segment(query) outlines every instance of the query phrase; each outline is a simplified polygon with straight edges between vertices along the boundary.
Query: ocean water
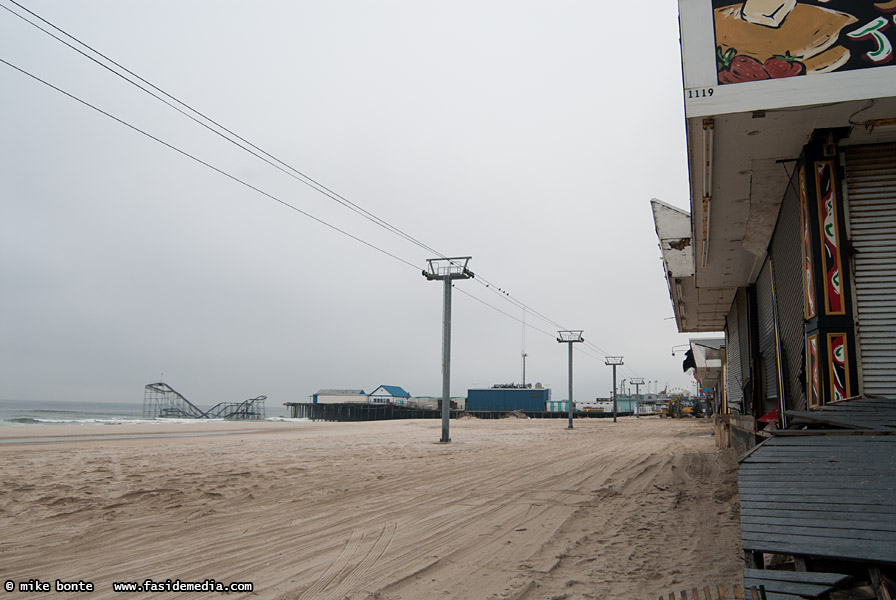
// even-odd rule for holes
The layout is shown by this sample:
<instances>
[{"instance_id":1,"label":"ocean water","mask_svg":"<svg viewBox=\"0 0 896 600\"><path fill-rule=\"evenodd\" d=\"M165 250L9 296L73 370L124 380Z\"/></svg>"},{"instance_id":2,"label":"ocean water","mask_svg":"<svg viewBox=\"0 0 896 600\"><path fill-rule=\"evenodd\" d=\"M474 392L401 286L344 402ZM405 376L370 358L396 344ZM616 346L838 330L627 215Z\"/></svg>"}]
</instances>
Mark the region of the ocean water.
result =
<instances>
[{"instance_id":1,"label":"ocean water","mask_svg":"<svg viewBox=\"0 0 896 600\"><path fill-rule=\"evenodd\" d=\"M72 425L106 425L164 423L164 424L179 423L218 422L224 419L143 419L143 403L69 402L71 401L24 401L0 400L0 426L23 426L39 424ZM281 416L271 415L272 411L268 411L268 421L293 421Z\"/></svg>"}]
</instances>

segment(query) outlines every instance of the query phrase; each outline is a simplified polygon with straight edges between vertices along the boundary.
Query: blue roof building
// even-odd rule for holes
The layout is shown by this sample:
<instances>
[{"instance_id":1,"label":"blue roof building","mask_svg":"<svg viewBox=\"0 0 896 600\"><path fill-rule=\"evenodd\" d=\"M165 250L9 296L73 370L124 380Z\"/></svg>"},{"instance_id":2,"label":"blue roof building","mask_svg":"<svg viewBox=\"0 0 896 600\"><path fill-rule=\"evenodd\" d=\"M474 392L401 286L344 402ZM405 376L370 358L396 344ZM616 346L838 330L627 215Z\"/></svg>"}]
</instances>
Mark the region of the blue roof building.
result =
<instances>
[{"instance_id":1,"label":"blue roof building","mask_svg":"<svg viewBox=\"0 0 896 600\"><path fill-rule=\"evenodd\" d=\"M402 399L406 400L410 398L410 394L399 386L381 385L368 395L369 403L372 404L388 404L392 403L397 399Z\"/></svg>"}]
</instances>

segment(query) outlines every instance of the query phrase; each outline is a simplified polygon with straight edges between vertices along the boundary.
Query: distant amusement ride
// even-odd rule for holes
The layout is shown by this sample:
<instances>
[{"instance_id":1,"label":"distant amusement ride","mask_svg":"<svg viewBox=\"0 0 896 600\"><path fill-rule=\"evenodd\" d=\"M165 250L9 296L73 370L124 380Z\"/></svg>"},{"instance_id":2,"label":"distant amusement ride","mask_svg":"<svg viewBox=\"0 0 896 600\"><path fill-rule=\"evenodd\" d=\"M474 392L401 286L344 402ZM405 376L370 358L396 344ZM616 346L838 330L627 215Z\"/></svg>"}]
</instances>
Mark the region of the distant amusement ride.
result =
<instances>
[{"instance_id":1,"label":"distant amusement ride","mask_svg":"<svg viewBox=\"0 0 896 600\"><path fill-rule=\"evenodd\" d=\"M162 381L145 385L143 408L143 417L148 419L163 418L192 419L265 420L265 409L264 402L267 397L263 395L240 402L222 402L205 411L199 408L170 386Z\"/></svg>"}]
</instances>

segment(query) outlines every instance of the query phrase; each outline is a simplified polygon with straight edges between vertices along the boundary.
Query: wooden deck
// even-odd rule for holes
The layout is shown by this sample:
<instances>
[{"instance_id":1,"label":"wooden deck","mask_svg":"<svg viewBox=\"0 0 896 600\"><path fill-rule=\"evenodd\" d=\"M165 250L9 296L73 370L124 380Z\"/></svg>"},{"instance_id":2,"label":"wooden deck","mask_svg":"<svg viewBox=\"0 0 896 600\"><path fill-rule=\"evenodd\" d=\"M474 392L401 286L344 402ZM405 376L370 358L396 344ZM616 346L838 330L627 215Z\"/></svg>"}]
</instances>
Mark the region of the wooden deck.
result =
<instances>
[{"instance_id":1,"label":"wooden deck","mask_svg":"<svg viewBox=\"0 0 896 600\"><path fill-rule=\"evenodd\" d=\"M305 418L316 421L360 421L414 419L442 419L441 409L434 410L389 404L372 404L350 403L339 404L285 403L291 418ZM530 418L555 419L568 419L568 412L536 411L484 411L451 409L450 418L455 419L462 415L471 416L482 419L494 419L503 418L513 412L521 413ZM613 418L613 413L593 411L575 411L574 419L591 418ZM633 412L618 412L617 417L632 416Z\"/></svg>"},{"instance_id":2,"label":"wooden deck","mask_svg":"<svg viewBox=\"0 0 896 600\"><path fill-rule=\"evenodd\" d=\"M739 476L743 549L748 552L764 552L806 557L820 557L872 563L896 564L896 437L889 435L838 435L834 436L778 436L769 440L742 459Z\"/></svg>"},{"instance_id":3,"label":"wooden deck","mask_svg":"<svg viewBox=\"0 0 896 600\"><path fill-rule=\"evenodd\" d=\"M744 587L763 587L765 592L766 600L795 600L801 598L823 598L833 589L853 579L848 575L832 573L781 571L752 569L744 569Z\"/></svg>"},{"instance_id":4,"label":"wooden deck","mask_svg":"<svg viewBox=\"0 0 896 600\"><path fill-rule=\"evenodd\" d=\"M814 426L822 425L857 430L888 431L896 430L896 400L880 398L871 398L863 397L825 406L809 411L797 411L789 410L785 412L791 424L804 424Z\"/></svg>"}]
</instances>

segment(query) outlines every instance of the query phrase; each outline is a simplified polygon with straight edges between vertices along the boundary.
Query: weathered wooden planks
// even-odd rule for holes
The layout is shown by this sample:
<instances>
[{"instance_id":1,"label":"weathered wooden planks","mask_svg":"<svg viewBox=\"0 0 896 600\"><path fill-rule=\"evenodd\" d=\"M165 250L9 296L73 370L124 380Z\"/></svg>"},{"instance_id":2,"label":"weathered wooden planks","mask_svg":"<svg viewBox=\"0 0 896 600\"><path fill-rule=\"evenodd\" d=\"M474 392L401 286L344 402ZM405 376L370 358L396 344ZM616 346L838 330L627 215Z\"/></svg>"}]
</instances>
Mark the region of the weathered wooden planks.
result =
<instances>
[{"instance_id":1,"label":"weathered wooden planks","mask_svg":"<svg viewBox=\"0 0 896 600\"><path fill-rule=\"evenodd\" d=\"M763 511L770 510L776 511L793 509L798 507L806 512L807 516L814 512L816 519L820 514L831 512L857 514L866 513L870 517L885 521L887 516L892 521L892 507L873 505L859 505L846 503L840 504L812 504L804 503L800 505L793 502L750 502L747 508Z\"/></svg>"},{"instance_id":2,"label":"weathered wooden planks","mask_svg":"<svg viewBox=\"0 0 896 600\"><path fill-rule=\"evenodd\" d=\"M896 564L896 437L859 435L820 437L774 437L742 460L739 473L742 539L744 550Z\"/></svg>"},{"instance_id":3,"label":"weathered wooden planks","mask_svg":"<svg viewBox=\"0 0 896 600\"><path fill-rule=\"evenodd\" d=\"M720 585L716 586L715 590L711 590L709 586L705 586L701 589L693 588L689 590L682 590L679 592L671 592L667 595L663 595L659 596L659 600L731 600L759 599L762 597L759 588L744 588L736 583L730 591ZM794 600L795 596L780 596L766 595L767 600Z\"/></svg>"},{"instance_id":4,"label":"weathered wooden planks","mask_svg":"<svg viewBox=\"0 0 896 600\"><path fill-rule=\"evenodd\" d=\"M812 429L790 430L772 430L772 433L775 438L798 437L848 436L861 436L865 435L888 436L896 435L896 430L892 429L882 429L875 427L874 429L862 430L848 429Z\"/></svg>"},{"instance_id":5,"label":"weathered wooden planks","mask_svg":"<svg viewBox=\"0 0 896 600\"><path fill-rule=\"evenodd\" d=\"M814 557L837 558L850 560L896 564L896 545L889 541L855 539L833 535L827 536L807 536L791 532L784 534L768 534L749 532L742 533L743 546L745 550Z\"/></svg>"},{"instance_id":6,"label":"weathered wooden planks","mask_svg":"<svg viewBox=\"0 0 896 600\"><path fill-rule=\"evenodd\" d=\"M867 520L875 522L881 522L879 515L863 511L854 510L850 511L845 510L827 509L823 507L815 507L815 510L805 510L801 507L789 506L779 509L764 507L742 506L740 512L741 516L756 517L781 517L794 520L804 519L809 520L817 519L840 520Z\"/></svg>"},{"instance_id":7,"label":"weathered wooden planks","mask_svg":"<svg viewBox=\"0 0 896 600\"><path fill-rule=\"evenodd\" d=\"M838 494L830 495L820 494L813 494L814 490L808 489L803 491L793 491L789 493L777 493L777 489L772 493L761 493L761 489L753 493L746 493L742 490L740 496L742 505L749 502L765 503L806 504L823 504L823 505L884 507L888 514L893 507L887 502L892 500L892 494L886 491L882 492L855 494L851 497L848 490L844 490Z\"/></svg>"},{"instance_id":8,"label":"weathered wooden planks","mask_svg":"<svg viewBox=\"0 0 896 600\"><path fill-rule=\"evenodd\" d=\"M843 574L837 573L785 571L758 569L744 569L744 578L762 579L765 581L784 581L810 583L821 584L831 586L838 585L851 579L851 576Z\"/></svg>"},{"instance_id":9,"label":"weathered wooden planks","mask_svg":"<svg viewBox=\"0 0 896 600\"><path fill-rule=\"evenodd\" d=\"M842 527L839 523L834 527L813 527L802 524L796 527L791 523L784 525L761 523L743 523L742 528L742 536L759 535L778 536L797 535L811 537L834 538L843 538L853 541L865 540L870 541L891 541L895 534L891 531L882 531L871 529L855 529L847 527Z\"/></svg>"},{"instance_id":10,"label":"weathered wooden planks","mask_svg":"<svg viewBox=\"0 0 896 600\"><path fill-rule=\"evenodd\" d=\"M816 410L806 411L786 410L785 414L789 417L791 423L821 424L826 426L843 427L848 429L865 430L873 429L896 430L896 400L879 398L858 398L822 407Z\"/></svg>"},{"instance_id":11,"label":"weathered wooden planks","mask_svg":"<svg viewBox=\"0 0 896 600\"><path fill-rule=\"evenodd\" d=\"M768 599L777 596L784 598L794 598L806 597L811 598L822 597L838 585L852 579L849 575L833 573L824 573L744 569L744 582L746 587L756 587L763 586Z\"/></svg>"},{"instance_id":12,"label":"weathered wooden planks","mask_svg":"<svg viewBox=\"0 0 896 600\"><path fill-rule=\"evenodd\" d=\"M784 518L766 515L759 516L745 515L741 516L742 527L753 529L757 526L784 526L806 528L820 528L825 529L830 528L832 523L836 523L838 528L857 531L889 532L890 540L896 532L896 522L883 522L878 518L860 519L853 514L841 515L833 518L828 514L816 519L811 519L789 516Z\"/></svg>"}]
</instances>

